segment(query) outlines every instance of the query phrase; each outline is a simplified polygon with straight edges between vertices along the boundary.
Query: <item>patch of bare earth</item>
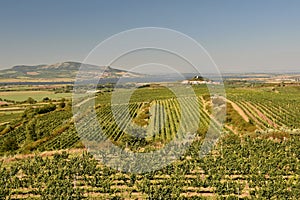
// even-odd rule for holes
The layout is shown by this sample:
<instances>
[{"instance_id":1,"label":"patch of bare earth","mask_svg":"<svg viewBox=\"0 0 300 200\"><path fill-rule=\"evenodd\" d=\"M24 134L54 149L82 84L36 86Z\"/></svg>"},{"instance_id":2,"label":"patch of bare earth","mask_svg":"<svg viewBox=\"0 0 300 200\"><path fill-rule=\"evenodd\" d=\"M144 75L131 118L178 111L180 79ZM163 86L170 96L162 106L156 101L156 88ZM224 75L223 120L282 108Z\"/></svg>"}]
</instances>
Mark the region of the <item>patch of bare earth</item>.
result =
<instances>
[{"instance_id":1,"label":"patch of bare earth","mask_svg":"<svg viewBox=\"0 0 300 200\"><path fill-rule=\"evenodd\" d=\"M43 152L38 154L38 153L25 154L21 154L15 155L12 157L5 157L0 159L1 160L5 163L12 162L12 161L21 160L29 158L32 158L38 155L42 157L47 157L52 156L57 153L67 152L68 153L72 154L77 153L81 153L87 150L83 148L79 148L81 149L73 149L65 150L47 151Z\"/></svg>"},{"instance_id":2,"label":"patch of bare earth","mask_svg":"<svg viewBox=\"0 0 300 200\"><path fill-rule=\"evenodd\" d=\"M36 72L28 72L25 74L30 75L38 75L40 73Z\"/></svg>"},{"instance_id":3,"label":"patch of bare earth","mask_svg":"<svg viewBox=\"0 0 300 200\"><path fill-rule=\"evenodd\" d=\"M248 117L242 109L235 103L227 99L227 102L229 102L237 113L247 122L249 122L249 118Z\"/></svg>"},{"instance_id":4,"label":"patch of bare earth","mask_svg":"<svg viewBox=\"0 0 300 200\"><path fill-rule=\"evenodd\" d=\"M261 127L263 127L263 124L254 116L246 109L244 110L246 114L247 115L256 123L257 127L261 130Z\"/></svg>"}]
</instances>

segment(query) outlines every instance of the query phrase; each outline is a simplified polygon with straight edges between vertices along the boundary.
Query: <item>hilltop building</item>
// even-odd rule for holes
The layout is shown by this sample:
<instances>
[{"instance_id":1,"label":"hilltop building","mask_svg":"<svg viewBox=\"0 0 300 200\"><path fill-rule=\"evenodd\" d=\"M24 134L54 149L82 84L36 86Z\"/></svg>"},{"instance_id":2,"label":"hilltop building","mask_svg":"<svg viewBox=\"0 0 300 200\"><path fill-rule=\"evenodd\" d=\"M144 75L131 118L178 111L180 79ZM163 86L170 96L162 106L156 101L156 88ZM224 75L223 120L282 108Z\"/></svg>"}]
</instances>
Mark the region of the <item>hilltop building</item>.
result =
<instances>
[{"instance_id":1,"label":"hilltop building","mask_svg":"<svg viewBox=\"0 0 300 200\"><path fill-rule=\"evenodd\" d=\"M214 82L208 79L206 79L201 76L195 76L195 77L189 80L184 80L180 83L185 84L194 85L209 84L221 84L218 82Z\"/></svg>"}]
</instances>

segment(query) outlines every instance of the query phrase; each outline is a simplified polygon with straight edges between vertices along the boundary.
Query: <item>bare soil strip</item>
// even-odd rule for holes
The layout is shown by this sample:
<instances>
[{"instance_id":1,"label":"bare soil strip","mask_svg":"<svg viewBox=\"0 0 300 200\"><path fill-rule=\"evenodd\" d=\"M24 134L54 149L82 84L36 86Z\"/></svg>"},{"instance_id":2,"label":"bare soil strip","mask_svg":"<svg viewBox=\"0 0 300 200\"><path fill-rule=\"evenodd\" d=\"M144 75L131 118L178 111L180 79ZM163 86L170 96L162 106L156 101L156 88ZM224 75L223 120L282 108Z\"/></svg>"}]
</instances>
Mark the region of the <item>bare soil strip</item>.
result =
<instances>
[{"instance_id":1,"label":"bare soil strip","mask_svg":"<svg viewBox=\"0 0 300 200\"><path fill-rule=\"evenodd\" d=\"M274 127L275 128L279 127L278 126L278 125L266 116L254 106L250 103L248 102L247 101L247 105L251 107L258 115L258 116L268 123L270 125Z\"/></svg>"},{"instance_id":2,"label":"bare soil strip","mask_svg":"<svg viewBox=\"0 0 300 200\"><path fill-rule=\"evenodd\" d=\"M45 157L52 156L57 153L60 153L65 152L73 154L74 153L81 153L87 150L83 148L78 148L80 149L71 149L50 151L47 151L39 153L23 154L14 155L13 157L5 157L0 159L2 161L5 163L11 162L13 161L25 159L30 158L36 157L34 156L38 155L42 157Z\"/></svg>"},{"instance_id":3,"label":"bare soil strip","mask_svg":"<svg viewBox=\"0 0 300 200\"><path fill-rule=\"evenodd\" d=\"M247 122L249 122L249 118L248 117L242 109L235 103L227 99L227 103L228 101L232 106L234 109L235 110L236 110L239 115Z\"/></svg>"},{"instance_id":4,"label":"bare soil strip","mask_svg":"<svg viewBox=\"0 0 300 200\"><path fill-rule=\"evenodd\" d=\"M247 115L254 121L257 127L261 130L263 129L264 125L264 124L257 119L256 116L253 115L250 111L245 108L245 110L244 110L246 114ZM244 104L248 106L246 103Z\"/></svg>"}]
</instances>

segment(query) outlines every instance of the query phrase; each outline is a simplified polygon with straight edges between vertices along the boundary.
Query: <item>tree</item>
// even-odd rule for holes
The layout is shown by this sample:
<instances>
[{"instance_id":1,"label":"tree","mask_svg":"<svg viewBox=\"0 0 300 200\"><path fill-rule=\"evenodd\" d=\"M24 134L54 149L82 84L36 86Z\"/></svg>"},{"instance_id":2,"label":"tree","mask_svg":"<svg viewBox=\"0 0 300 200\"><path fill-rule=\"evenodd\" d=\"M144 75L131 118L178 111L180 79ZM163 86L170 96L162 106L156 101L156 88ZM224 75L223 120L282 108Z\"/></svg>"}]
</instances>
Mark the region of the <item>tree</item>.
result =
<instances>
[{"instance_id":1,"label":"tree","mask_svg":"<svg viewBox=\"0 0 300 200\"><path fill-rule=\"evenodd\" d=\"M65 102L60 102L59 105L60 108L64 108L66 106Z\"/></svg>"},{"instance_id":2,"label":"tree","mask_svg":"<svg viewBox=\"0 0 300 200\"><path fill-rule=\"evenodd\" d=\"M44 102L48 102L52 100L48 97L44 97L42 101Z\"/></svg>"},{"instance_id":3,"label":"tree","mask_svg":"<svg viewBox=\"0 0 300 200\"><path fill-rule=\"evenodd\" d=\"M36 120L33 120L29 122L26 126L26 137L28 141L36 141L38 139L37 136L36 131L35 133L35 128Z\"/></svg>"},{"instance_id":4,"label":"tree","mask_svg":"<svg viewBox=\"0 0 300 200\"><path fill-rule=\"evenodd\" d=\"M32 98L33 97L28 97L28 99L26 101L27 103L32 104L36 103L37 101Z\"/></svg>"}]
</instances>

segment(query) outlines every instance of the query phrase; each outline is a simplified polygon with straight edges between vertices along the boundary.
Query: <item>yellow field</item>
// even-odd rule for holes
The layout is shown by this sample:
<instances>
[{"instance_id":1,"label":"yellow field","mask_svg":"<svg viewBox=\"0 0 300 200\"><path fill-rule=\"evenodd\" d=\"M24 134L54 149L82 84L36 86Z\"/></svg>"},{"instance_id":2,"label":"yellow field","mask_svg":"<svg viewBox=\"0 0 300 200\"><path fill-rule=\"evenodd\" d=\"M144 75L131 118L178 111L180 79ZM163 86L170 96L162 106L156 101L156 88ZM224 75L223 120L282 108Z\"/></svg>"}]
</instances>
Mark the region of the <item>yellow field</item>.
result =
<instances>
[{"instance_id":1,"label":"yellow field","mask_svg":"<svg viewBox=\"0 0 300 200\"><path fill-rule=\"evenodd\" d=\"M35 78L31 79L27 78L0 78L0 83L4 83L21 82L71 82L75 80L71 78L53 78L49 79L43 78Z\"/></svg>"},{"instance_id":2,"label":"yellow field","mask_svg":"<svg viewBox=\"0 0 300 200\"><path fill-rule=\"evenodd\" d=\"M30 97L38 101L40 101L45 97L50 97L48 98L52 99L70 98L72 94L72 93L55 93L51 91L9 91L7 92L0 92L0 98L5 99L19 101L24 101Z\"/></svg>"}]
</instances>

